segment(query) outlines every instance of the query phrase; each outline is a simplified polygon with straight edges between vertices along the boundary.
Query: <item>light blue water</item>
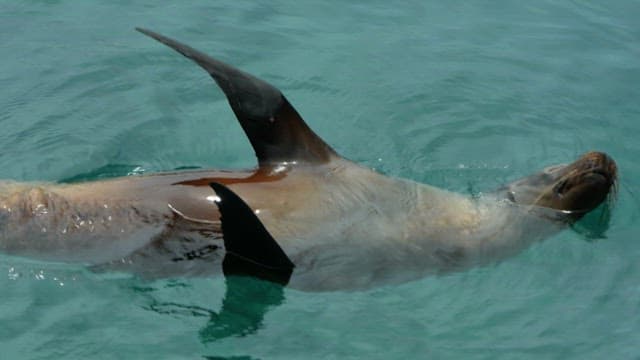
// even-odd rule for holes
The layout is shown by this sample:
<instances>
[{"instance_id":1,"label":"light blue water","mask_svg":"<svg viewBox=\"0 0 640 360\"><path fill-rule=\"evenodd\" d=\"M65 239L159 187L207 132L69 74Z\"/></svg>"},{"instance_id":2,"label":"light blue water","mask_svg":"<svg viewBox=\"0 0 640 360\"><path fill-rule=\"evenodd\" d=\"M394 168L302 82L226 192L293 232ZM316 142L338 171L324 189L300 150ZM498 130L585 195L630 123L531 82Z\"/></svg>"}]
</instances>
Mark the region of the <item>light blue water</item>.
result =
<instances>
[{"instance_id":1,"label":"light blue water","mask_svg":"<svg viewBox=\"0 0 640 360\"><path fill-rule=\"evenodd\" d=\"M278 85L315 130L341 154L393 176L401 176L466 193L482 191L554 163L571 161L587 149L606 151L618 162L621 175L619 198L604 238L593 241L574 231L565 232L497 265L361 292L307 293L285 289L283 299L276 297L260 322L252 309L225 298L225 279L171 279L146 283L126 274L95 274L80 266L44 263L0 255L0 357L4 359L167 358L298 359L302 358L619 359L640 358L640 193L640 141L640 3L636 1L539 1L523 3L507 1L408 1L396 4L386 1L316 2L187 1L179 5L161 5L157 2L73 1L22 2L3 0L0 9L0 178L60 181L90 179L192 167L242 168L254 166L252 152L222 95L202 70L168 49L133 31L133 26L145 26L184 41ZM235 284L248 291L260 290L259 284Z\"/></svg>"}]
</instances>

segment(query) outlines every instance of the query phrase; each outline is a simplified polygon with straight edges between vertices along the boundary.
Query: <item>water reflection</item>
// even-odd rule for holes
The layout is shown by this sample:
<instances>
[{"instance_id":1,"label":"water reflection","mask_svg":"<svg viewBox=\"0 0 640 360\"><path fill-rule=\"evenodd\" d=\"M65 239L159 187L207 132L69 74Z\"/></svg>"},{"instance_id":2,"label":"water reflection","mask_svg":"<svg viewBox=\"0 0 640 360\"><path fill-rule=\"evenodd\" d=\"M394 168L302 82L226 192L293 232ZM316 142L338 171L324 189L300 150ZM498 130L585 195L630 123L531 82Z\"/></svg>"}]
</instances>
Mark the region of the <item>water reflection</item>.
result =
<instances>
[{"instance_id":1,"label":"water reflection","mask_svg":"<svg viewBox=\"0 0 640 360\"><path fill-rule=\"evenodd\" d=\"M231 337L241 337L253 334L262 328L265 315L271 309L283 303L285 299L283 286L279 284L252 277L234 275L225 277L225 293L219 312L201 306L180 304L173 302L159 302L155 301L146 308L158 313L194 317L208 317L207 323L199 332L200 339L204 344ZM211 303L218 299L212 299Z\"/></svg>"},{"instance_id":2,"label":"water reflection","mask_svg":"<svg viewBox=\"0 0 640 360\"><path fill-rule=\"evenodd\" d=\"M201 340L206 343L233 336L246 336L254 333L262 327L262 323L265 315L270 309L284 303L284 286L270 282L249 277L230 276L225 279L226 289L225 296L220 311L216 313L212 313L206 326L198 332Z\"/></svg>"},{"instance_id":3,"label":"water reflection","mask_svg":"<svg viewBox=\"0 0 640 360\"><path fill-rule=\"evenodd\" d=\"M583 236L588 241L595 241L607 238L606 233L609 228L612 210L613 205L609 202L607 202L602 204L598 207L585 215L578 221L570 226L572 229Z\"/></svg>"}]
</instances>

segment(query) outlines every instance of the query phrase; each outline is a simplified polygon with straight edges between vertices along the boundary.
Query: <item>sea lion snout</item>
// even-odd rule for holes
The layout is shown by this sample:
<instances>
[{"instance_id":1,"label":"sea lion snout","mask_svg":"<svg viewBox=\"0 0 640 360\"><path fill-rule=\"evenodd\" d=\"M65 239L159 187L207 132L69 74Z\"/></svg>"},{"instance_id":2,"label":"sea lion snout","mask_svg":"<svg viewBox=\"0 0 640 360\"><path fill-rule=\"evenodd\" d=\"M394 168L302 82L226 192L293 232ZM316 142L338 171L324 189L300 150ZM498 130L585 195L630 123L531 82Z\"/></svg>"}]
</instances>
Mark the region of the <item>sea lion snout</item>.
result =
<instances>
[{"instance_id":1,"label":"sea lion snout","mask_svg":"<svg viewBox=\"0 0 640 360\"><path fill-rule=\"evenodd\" d=\"M610 188L615 184L617 177L617 167L615 161L605 153L599 152L589 152L573 163L567 166L565 173L559 180L554 189L558 195L564 196L575 190L575 187L586 186L602 188L604 195L608 194Z\"/></svg>"},{"instance_id":2,"label":"sea lion snout","mask_svg":"<svg viewBox=\"0 0 640 360\"><path fill-rule=\"evenodd\" d=\"M545 190L534 204L567 212L572 220L577 220L585 214L598 206L608 198L611 194L615 193L618 171L615 161L605 153L599 152L588 152L572 163L563 167L557 167L551 173L554 185Z\"/></svg>"},{"instance_id":3,"label":"sea lion snout","mask_svg":"<svg viewBox=\"0 0 640 360\"><path fill-rule=\"evenodd\" d=\"M584 154L571 164L554 166L547 168L541 172L513 182L498 191L499 196L504 196L515 203L525 205L533 205L562 211L561 218L571 221L576 221L608 199L612 198L617 185L618 171L615 161L605 153L592 151Z\"/></svg>"},{"instance_id":4,"label":"sea lion snout","mask_svg":"<svg viewBox=\"0 0 640 360\"><path fill-rule=\"evenodd\" d=\"M600 175L607 179L607 183L609 187L613 186L617 180L617 166L614 160L610 156L605 153L599 152L589 152L584 155L578 162L582 161L587 170Z\"/></svg>"},{"instance_id":5,"label":"sea lion snout","mask_svg":"<svg viewBox=\"0 0 640 360\"><path fill-rule=\"evenodd\" d=\"M614 193L615 186L617 179L617 167L615 161L605 153L599 152L589 152L573 163L568 165L564 175L560 177L553 190L558 198L559 207L564 210L588 212L607 199L610 193Z\"/></svg>"}]
</instances>

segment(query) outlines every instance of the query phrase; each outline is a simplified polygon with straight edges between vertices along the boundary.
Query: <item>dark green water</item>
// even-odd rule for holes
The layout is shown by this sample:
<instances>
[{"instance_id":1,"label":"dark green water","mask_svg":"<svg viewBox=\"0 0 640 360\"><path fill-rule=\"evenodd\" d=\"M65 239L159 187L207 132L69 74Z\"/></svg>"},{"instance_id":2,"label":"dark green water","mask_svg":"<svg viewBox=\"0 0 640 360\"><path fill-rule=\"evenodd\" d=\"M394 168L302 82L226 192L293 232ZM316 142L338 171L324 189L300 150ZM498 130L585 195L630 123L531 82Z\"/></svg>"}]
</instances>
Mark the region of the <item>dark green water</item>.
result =
<instances>
[{"instance_id":1,"label":"dark green water","mask_svg":"<svg viewBox=\"0 0 640 360\"><path fill-rule=\"evenodd\" d=\"M77 181L193 167L242 168L254 166L252 151L221 94L202 70L132 29L141 25L171 35L276 84L318 133L344 155L392 176L400 176L466 193L487 190L551 164L571 161L591 148L607 152L618 162L622 181L608 229L596 239L571 229L497 265L360 292L306 293L247 280L226 284L224 279L174 279L146 282L125 274L95 274L80 266L44 263L0 255L0 359L105 358L356 359L631 359L640 357L640 193L640 85L640 3L636 1L543 1L524 3L501 1L316 2L195 1L178 4L78 1L22 2L3 0L0 9L0 179Z\"/></svg>"}]
</instances>

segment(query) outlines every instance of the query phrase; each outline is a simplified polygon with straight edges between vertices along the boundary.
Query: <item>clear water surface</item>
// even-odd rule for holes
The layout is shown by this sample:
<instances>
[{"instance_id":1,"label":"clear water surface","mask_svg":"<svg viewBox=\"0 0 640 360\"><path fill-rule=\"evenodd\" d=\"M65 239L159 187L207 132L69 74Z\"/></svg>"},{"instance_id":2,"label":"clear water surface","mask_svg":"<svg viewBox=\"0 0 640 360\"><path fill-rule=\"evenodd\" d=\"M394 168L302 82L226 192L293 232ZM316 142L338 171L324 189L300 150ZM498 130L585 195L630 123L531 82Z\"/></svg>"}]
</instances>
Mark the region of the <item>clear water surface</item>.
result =
<instances>
[{"instance_id":1,"label":"clear water surface","mask_svg":"<svg viewBox=\"0 0 640 360\"><path fill-rule=\"evenodd\" d=\"M459 273L358 292L308 293L287 289L273 296L256 283L226 284L223 278L143 281L126 274L97 274L77 265L46 263L0 255L0 346L3 359L158 359L303 359L425 359L640 359L640 193L640 20L640 3L634 0L602 1L349 1L192 1L175 4L152 1L1 1L0 15L0 179L68 181L130 175L188 167L247 168L254 164L251 150L220 91L200 69L168 49L133 31L134 26L145 26L177 38L270 81L281 88L314 129L344 156L384 172L471 194L492 188L550 164L568 162L591 148L607 152L617 160L621 175L619 195L608 229L597 237L570 229L501 263ZM265 297L266 305L257 310L224 296L228 285Z\"/></svg>"}]
</instances>

